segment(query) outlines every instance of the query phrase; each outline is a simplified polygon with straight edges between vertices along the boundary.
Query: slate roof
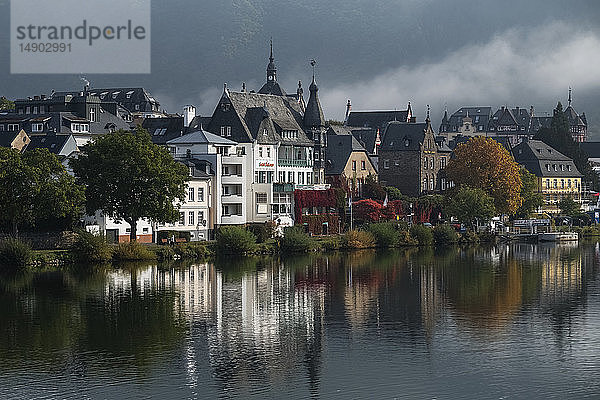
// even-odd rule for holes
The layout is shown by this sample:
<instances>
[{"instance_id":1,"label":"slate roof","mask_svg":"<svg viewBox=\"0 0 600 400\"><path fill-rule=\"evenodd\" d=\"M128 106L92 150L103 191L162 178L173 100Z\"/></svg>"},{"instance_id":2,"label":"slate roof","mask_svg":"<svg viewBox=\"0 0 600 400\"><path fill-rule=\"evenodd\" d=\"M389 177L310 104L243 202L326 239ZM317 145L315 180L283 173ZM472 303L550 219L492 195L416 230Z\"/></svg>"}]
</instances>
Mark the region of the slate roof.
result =
<instances>
[{"instance_id":1,"label":"slate roof","mask_svg":"<svg viewBox=\"0 0 600 400\"><path fill-rule=\"evenodd\" d=\"M236 145L237 143L233 141L215 134L202 130L196 130L198 131L191 132L179 137L170 140L166 143L170 145L177 144L200 144L204 143L208 144L227 145Z\"/></svg>"},{"instance_id":2,"label":"slate roof","mask_svg":"<svg viewBox=\"0 0 600 400\"><path fill-rule=\"evenodd\" d=\"M89 89L90 95L96 96L103 101L113 101L133 113L138 112L158 112L161 104L143 88L138 87L136 88L97 88ZM60 92L55 92L52 97L58 97L70 95L73 96L78 96L81 91L64 91ZM136 105L140 106L136 109Z\"/></svg>"},{"instance_id":3,"label":"slate roof","mask_svg":"<svg viewBox=\"0 0 600 400\"><path fill-rule=\"evenodd\" d=\"M580 177L582 176L575 166L573 160L547 145L543 142L538 140L526 140L513 148L513 155L517 163L521 164L531 173L539 177Z\"/></svg>"},{"instance_id":4,"label":"slate roof","mask_svg":"<svg viewBox=\"0 0 600 400\"><path fill-rule=\"evenodd\" d=\"M410 123L393 121L388 124L386 129L382 143L380 147L380 151L420 151L420 145L424 140L427 123Z\"/></svg>"},{"instance_id":5,"label":"slate roof","mask_svg":"<svg viewBox=\"0 0 600 400\"><path fill-rule=\"evenodd\" d=\"M583 126L587 125L587 124L574 109L570 104L565 110L564 113L569 121L569 125L572 126ZM585 115L583 114L583 115L585 119Z\"/></svg>"},{"instance_id":6,"label":"slate roof","mask_svg":"<svg viewBox=\"0 0 600 400\"><path fill-rule=\"evenodd\" d=\"M360 144L353 136L348 134L338 135L328 135L326 153L326 164L325 173L328 175L339 175L343 172L348 160L353 152L363 152L368 155L367 151Z\"/></svg>"},{"instance_id":7,"label":"slate roof","mask_svg":"<svg viewBox=\"0 0 600 400\"><path fill-rule=\"evenodd\" d=\"M187 167L192 167L192 177L202 179L210 179L213 173L212 166L209 162L205 160L201 160L193 158L178 161ZM211 173L210 174L206 172L207 167Z\"/></svg>"},{"instance_id":8,"label":"slate roof","mask_svg":"<svg viewBox=\"0 0 600 400\"><path fill-rule=\"evenodd\" d=\"M487 131L489 126L489 122L492 116L492 107L488 106L471 106L467 107L462 107L451 115L449 118L447 115L447 111L445 111L440 128L440 132L456 132L463 122L463 119L468 115L472 120L473 125L477 127L483 125L483 131Z\"/></svg>"},{"instance_id":9,"label":"slate roof","mask_svg":"<svg viewBox=\"0 0 600 400\"><path fill-rule=\"evenodd\" d=\"M152 138L153 143L158 144L165 144L172 139L182 136L184 131L183 120L183 116L169 116L171 117L151 118L146 118L142 123L142 127L148 131Z\"/></svg>"},{"instance_id":10,"label":"slate roof","mask_svg":"<svg viewBox=\"0 0 600 400\"><path fill-rule=\"evenodd\" d=\"M11 147L12 143L18 135L19 135L20 131L10 131L6 132L0 132L0 147Z\"/></svg>"},{"instance_id":11,"label":"slate roof","mask_svg":"<svg viewBox=\"0 0 600 400\"><path fill-rule=\"evenodd\" d=\"M408 110L399 110L395 111L351 111L347 118L346 125L354 127L364 127L385 129L387 124L392 121L406 122L408 117Z\"/></svg>"},{"instance_id":12,"label":"slate roof","mask_svg":"<svg viewBox=\"0 0 600 400\"><path fill-rule=\"evenodd\" d=\"M459 144L463 144L468 142L472 137L470 136L459 135L454 138L448 142L448 147L453 151ZM487 136L487 138L492 139L502 145L507 151L512 152L512 147L509 138L502 136Z\"/></svg>"},{"instance_id":13,"label":"slate roof","mask_svg":"<svg viewBox=\"0 0 600 400\"><path fill-rule=\"evenodd\" d=\"M325 127L325 121L321 105L318 96L318 88L315 82L313 76L313 80L309 88L310 92L310 96L304 112L304 117L303 122L305 127Z\"/></svg>"},{"instance_id":14,"label":"slate roof","mask_svg":"<svg viewBox=\"0 0 600 400\"><path fill-rule=\"evenodd\" d=\"M27 146L27 150L40 149L48 149L51 153L56 154L60 154L65 146L70 140L74 141L75 140L72 135L60 135L48 134L50 135L38 136L34 136L30 137L31 141Z\"/></svg>"},{"instance_id":15,"label":"slate roof","mask_svg":"<svg viewBox=\"0 0 600 400\"><path fill-rule=\"evenodd\" d=\"M518 126L518 133L519 132L524 132L529 133L531 129L531 124L530 126L531 118L530 111L524 108L516 107L512 109L507 107L503 107L494 113L490 122L490 126L496 128L499 126ZM510 132L517 132L517 131L507 131Z\"/></svg>"},{"instance_id":16,"label":"slate roof","mask_svg":"<svg viewBox=\"0 0 600 400\"><path fill-rule=\"evenodd\" d=\"M238 116L241 122L245 141L262 140L263 131L257 129L264 126L262 121L268 118L267 127L273 127L274 131L269 131L263 143L273 143L280 142L284 144L313 145L313 143L306 135L302 127L302 115L299 108L299 104L282 96L270 95L255 93L228 91L224 94L229 100L234 110ZM298 131L298 137L294 138L282 137L282 131Z\"/></svg>"},{"instance_id":17,"label":"slate roof","mask_svg":"<svg viewBox=\"0 0 600 400\"><path fill-rule=\"evenodd\" d=\"M581 142L580 144L579 142L580 149L583 150L586 155L590 158L600 158L600 142Z\"/></svg>"},{"instance_id":18,"label":"slate roof","mask_svg":"<svg viewBox=\"0 0 600 400\"><path fill-rule=\"evenodd\" d=\"M192 120L189 125L190 126L186 128L186 131L193 131L204 128L208 127L210 123L211 119L211 117L202 116L196 115Z\"/></svg>"},{"instance_id":19,"label":"slate roof","mask_svg":"<svg viewBox=\"0 0 600 400\"><path fill-rule=\"evenodd\" d=\"M106 111L97 114L98 121L92 123L88 120L70 112L53 112L42 114L33 114L25 115L11 114L0 117L0 124L7 123L19 123L21 129L25 130L30 136L32 135L53 133L64 134L80 134L80 132L71 132L71 123L85 123L89 124L89 133L84 133L90 135L107 133L112 130L116 130L120 129L127 130L131 128L129 124L121 118L114 115ZM32 123L44 123L44 131L39 133L32 133Z\"/></svg>"}]
</instances>

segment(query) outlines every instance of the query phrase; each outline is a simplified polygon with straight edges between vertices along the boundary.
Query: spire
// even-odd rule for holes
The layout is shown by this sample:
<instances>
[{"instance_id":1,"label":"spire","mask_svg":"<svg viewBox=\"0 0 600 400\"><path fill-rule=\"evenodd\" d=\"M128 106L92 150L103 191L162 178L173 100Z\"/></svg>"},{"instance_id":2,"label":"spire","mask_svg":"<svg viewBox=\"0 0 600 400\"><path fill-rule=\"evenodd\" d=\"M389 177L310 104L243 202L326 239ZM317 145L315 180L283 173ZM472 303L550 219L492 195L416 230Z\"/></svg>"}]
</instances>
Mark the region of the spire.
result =
<instances>
[{"instance_id":1,"label":"spire","mask_svg":"<svg viewBox=\"0 0 600 400\"><path fill-rule=\"evenodd\" d=\"M277 81L277 70L276 66L274 62L273 51L273 42L271 38L270 43L270 51L269 62L267 68L267 82L273 82Z\"/></svg>"},{"instance_id":2,"label":"spire","mask_svg":"<svg viewBox=\"0 0 600 400\"><path fill-rule=\"evenodd\" d=\"M309 86L310 96L306 108L304 115L304 120L303 120L305 127L311 128L312 127L325 127L325 121L322 109L318 95L318 88L315 81L314 69L316 62L313 58L310 62L313 69L313 75L311 85Z\"/></svg>"},{"instance_id":3,"label":"spire","mask_svg":"<svg viewBox=\"0 0 600 400\"><path fill-rule=\"evenodd\" d=\"M571 106L572 98L572 89L573 88L569 87L568 96L568 106Z\"/></svg>"},{"instance_id":4,"label":"spire","mask_svg":"<svg viewBox=\"0 0 600 400\"><path fill-rule=\"evenodd\" d=\"M343 122L347 122L349 115L351 111L351 101L352 100L348 99L346 107L345 121Z\"/></svg>"},{"instance_id":5,"label":"spire","mask_svg":"<svg viewBox=\"0 0 600 400\"><path fill-rule=\"evenodd\" d=\"M411 122L412 114L411 102L409 100L407 110L407 120L404 122Z\"/></svg>"},{"instance_id":6,"label":"spire","mask_svg":"<svg viewBox=\"0 0 600 400\"><path fill-rule=\"evenodd\" d=\"M427 108L426 121L429 125L430 122L430 105L427 105ZM467 115L468 117L468 114Z\"/></svg>"},{"instance_id":7,"label":"spire","mask_svg":"<svg viewBox=\"0 0 600 400\"><path fill-rule=\"evenodd\" d=\"M448 121L447 105L445 105L444 110L444 114L442 119L442 123L447 123Z\"/></svg>"}]
</instances>

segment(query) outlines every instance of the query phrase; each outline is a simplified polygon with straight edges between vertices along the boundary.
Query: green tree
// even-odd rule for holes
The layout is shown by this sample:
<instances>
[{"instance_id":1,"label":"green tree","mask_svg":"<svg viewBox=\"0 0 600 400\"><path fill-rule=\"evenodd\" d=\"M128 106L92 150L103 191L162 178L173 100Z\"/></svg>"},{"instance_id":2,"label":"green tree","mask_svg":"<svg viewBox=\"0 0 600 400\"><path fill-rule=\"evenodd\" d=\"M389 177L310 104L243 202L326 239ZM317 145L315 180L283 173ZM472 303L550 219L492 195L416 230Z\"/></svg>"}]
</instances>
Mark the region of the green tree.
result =
<instances>
[{"instance_id":1,"label":"green tree","mask_svg":"<svg viewBox=\"0 0 600 400\"><path fill-rule=\"evenodd\" d=\"M391 186L387 186L386 185L385 190L388 196L388 200L391 201L400 200L404 200L406 197L401 192L398 188Z\"/></svg>"},{"instance_id":2,"label":"green tree","mask_svg":"<svg viewBox=\"0 0 600 400\"><path fill-rule=\"evenodd\" d=\"M536 176L532 174L525 168L521 166L521 180L523 185L521 193L521 196L523 200L521 207L520 206L515 215L519 218L527 218L539 208L543 205L543 198L542 194L538 192L538 181Z\"/></svg>"},{"instance_id":3,"label":"green tree","mask_svg":"<svg viewBox=\"0 0 600 400\"><path fill-rule=\"evenodd\" d=\"M446 213L459 219L461 222L469 224L473 229L478 222L484 222L488 221L495 215L494 199L481 189L462 186L447 200Z\"/></svg>"},{"instance_id":4,"label":"green tree","mask_svg":"<svg viewBox=\"0 0 600 400\"><path fill-rule=\"evenodd\" d=\"M500 144L491 138L475 137L470 139L467 143L458 145L454 151L455 157L451 159L446 168L447 176L458 186L466 186L481 189L494 199L494 205L498 212L513 215L521 205L522 201L521 195L522 187L520 167L509 152Z\"/></svg>"},{"instance_id":5,"label":"green tree","mask_svg":"<svg viewBox=\"0 0 600 400\"><path fill-rule=\"evenodd\" d=\"M554 110L550 128L542 128L535 134L535 139L540 140L573 160L579 172L584 176L584 180L591 183L593 188L597 190L600 186L598 176L593 170L588 161L588 157L585 153L573 139L570 130L569 121L562 108L562 104L558 102L557 106Z\"/></svg>"},{"instance_id":6,"label":"green tree","mask_svg":"<svg viewBox=\"0 0 600 400\"><path fill-rule=\"evenodd\" d=\"M46 149L38 149L22 154L12 149L0 147L0 218L4 224L11 227L12 233L16 238L20 226L26 224L34 226L41 221L54 221L57 226L56 220L66 220L73 221L77 220L83 211L84 191L67 172L56 156L52 154Z\"/></svg>"},{"instance_id":7,"label":"green tree","mask_svg":"<svg viewBox=\"0 0 600 400\"><path fill-rule=\"evenodd\" d=\"M0 111L2 111L13 110L15 106L14 102L10 100L9 100L5 97L0 97Z\"/></svg>"},{"instance_id":8,"label":"green tree","mask_svg":"<svg viewBox=\"0 0 600 400\"><path fill-rule=\"evenodd\" d=\"M386 190L381 184L377 182L376 177L370 174L366 178L364 183L362 187L362 197L365 199L384 200L386 195Z\"/></svg>"},{"instance_id":9,"label":"green tree","mask_svg":"<svg viewBox=\"0 0 600 400\"><path fill-rule=\"evenodd\" d=\"M153 144L147 131L139 127L131 133L120 130L95 139L81 148L81 154L77 159L73 159L70 164L79 182L85 185L87 198L86 205L88 213L92 214L99 210L117 220L123 220L131 226L130 240L136 241L137 220L144 218L163 223L177 221L179 212L174 203L184 199L187 181L189 177L187 168L174 160L166 148Z\"/></svg>"},{"instance_id":10,"label":"green tree","mask_svg":"<svg viewBox=\"0 0 600 400\"><path fill-rule=\"evenodd\" d=\"M577 202L574 201L572 197L566 196L561 199L559 203L559 207L562 215L573 217L581 213L580 206Z\"/></svg>"}]
</instances>

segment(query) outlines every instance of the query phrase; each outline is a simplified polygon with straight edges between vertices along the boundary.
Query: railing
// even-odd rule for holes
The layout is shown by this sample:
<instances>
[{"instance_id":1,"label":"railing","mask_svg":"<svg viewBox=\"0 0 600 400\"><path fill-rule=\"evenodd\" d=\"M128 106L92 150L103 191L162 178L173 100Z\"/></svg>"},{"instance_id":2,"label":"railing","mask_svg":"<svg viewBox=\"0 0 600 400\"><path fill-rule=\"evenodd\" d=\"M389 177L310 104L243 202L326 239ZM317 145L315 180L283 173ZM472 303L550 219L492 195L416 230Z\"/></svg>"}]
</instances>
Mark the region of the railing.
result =
<instances>
[{"instance_id":1,"label":"railing","mask_svg":"<svg viewBox=\"0 0 600 400\"><path fill-rule=\"evenodd\" d=\"M309 167L308 160L302 160L278 159L278 162L279 166L284 167Z\"/></svg>"}]
</instances>

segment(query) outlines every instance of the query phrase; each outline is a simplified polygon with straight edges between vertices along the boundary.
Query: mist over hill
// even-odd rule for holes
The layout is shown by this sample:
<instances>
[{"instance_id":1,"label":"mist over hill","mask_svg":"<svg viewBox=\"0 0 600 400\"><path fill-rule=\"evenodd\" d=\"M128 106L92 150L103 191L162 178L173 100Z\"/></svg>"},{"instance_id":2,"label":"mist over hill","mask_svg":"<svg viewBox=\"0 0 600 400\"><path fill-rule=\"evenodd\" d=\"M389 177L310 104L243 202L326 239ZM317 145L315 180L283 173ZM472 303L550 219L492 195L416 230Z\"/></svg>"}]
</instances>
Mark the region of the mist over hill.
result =
<instances>
[{"instance_id":1,"label":"mist over hill","mask_svg":"<svg viewBox=\"0 0 600 400\"><path fill-rule=\"evenodd\" d=\"M534 105L539 116L551 111L558 100L566 102L568 86L573 87L575 109L588 115L590 139L600 141L600 71L597 67L600 55L600 3L594 0L548 1L387 0L333 0L325 2L314 0L228 0L216 2L184 0L152 0L152 73L148 75L86 75L94 87L109 86L143 86L159 99L166 110L177 113L185 103L195 104L201 114L211 114L225 82L236 90L245 81L249 89L259 89L265 78L269 39L273 38L279 80L288 91L294 91L300 79L307 89L311 76L310 59L317 59L316 74L326 118L343 119L346 100L352 99L353 109L404 108L410 100L419 120L424 118L427 104L431 104L433 121L436 127L446 105L451 113L462 105L523 106ZM0 57L0 94L12 98L81 87L79 75L10 75L10 57ZM0 54L9 55L9 2L0 0Z\"/></svg>"}]
</instances>

